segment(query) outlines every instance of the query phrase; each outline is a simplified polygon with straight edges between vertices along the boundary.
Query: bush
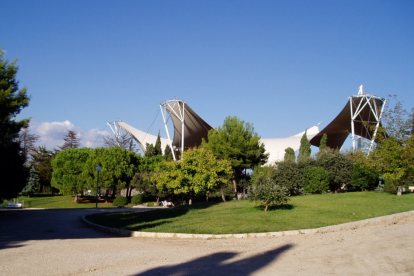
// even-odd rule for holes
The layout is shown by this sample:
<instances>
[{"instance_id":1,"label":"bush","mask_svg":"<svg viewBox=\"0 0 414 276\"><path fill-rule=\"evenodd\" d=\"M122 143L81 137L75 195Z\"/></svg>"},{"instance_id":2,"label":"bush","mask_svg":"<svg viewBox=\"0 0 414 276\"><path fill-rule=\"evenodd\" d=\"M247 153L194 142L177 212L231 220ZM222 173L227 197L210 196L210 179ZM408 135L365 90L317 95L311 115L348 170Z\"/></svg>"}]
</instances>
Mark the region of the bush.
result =
<instances>
[{"instance_id":1,"label":"bush","mask_svg":"<svg viewBox=\"0 0 414 276\"><path fill-rule=\"evenodd\" d=\"M288 189L284 186L276 184L276 182L269 177L261 175L256 178L254 185L249 189L248 193L250 201L257 201L262 202L266 205L265 210L266 212L270 206L274 206L279 205L286 204L289 199L289 193Z\"/></svg>"},{"instance_id":2,"label":"bush","mask_svg":"<svg viewBox=\"0 0 414 276\"><path fill-rule=\"evenodd\" d=\"M113 206L121 207L125 207L124 206L128 205L128 199L125 197L121 196L117 196L113 202Z\"/></svg>"},{"instance_id":3,"label":"bush","mask_svg":"<svg viewBox=\"0 0 414 276\"><path fill-rule=\"evenodd\" d=\"M393 194L397 193L398 185L398 184L393 182L392 180L388 179L384 179L384 190L383 190L384 192Z\"/></svg>"},{"instance_id":4,"label":"bush","mask_svg":"<svg viewBox=\"0 0 414 276\"><path fill-rule=\"evenodd\" d=\"M325 170L323 168L317 167L309 167L304 170L303 179L304 191L308 193L323 193L329 190L329 173Z\"/></svg>"},{"instance_id":5,"label":"bush","mask_svg":"<svg viewBox=\"0 0 414 276\"><path fill-rule=\"evenodd\" d=\"M132 204L137 205L143 204L144 200L144 194L142 193L140 194L138 194L132 197L131 202Z\"/></svg>"},{"instance_id":6,"label":"bush","mask_svg":"<svg viewBox=\"0 0 414 276\"><path fill-rule=\"evenodd\" d=\"M360 163L355 163L354 166L352 178L353 180L353 187L357 190L373 190L378 187L379 177L378 173L377 173L373 170L367 167L364 167L364 165Z\"/></svg>"}]
</instances>

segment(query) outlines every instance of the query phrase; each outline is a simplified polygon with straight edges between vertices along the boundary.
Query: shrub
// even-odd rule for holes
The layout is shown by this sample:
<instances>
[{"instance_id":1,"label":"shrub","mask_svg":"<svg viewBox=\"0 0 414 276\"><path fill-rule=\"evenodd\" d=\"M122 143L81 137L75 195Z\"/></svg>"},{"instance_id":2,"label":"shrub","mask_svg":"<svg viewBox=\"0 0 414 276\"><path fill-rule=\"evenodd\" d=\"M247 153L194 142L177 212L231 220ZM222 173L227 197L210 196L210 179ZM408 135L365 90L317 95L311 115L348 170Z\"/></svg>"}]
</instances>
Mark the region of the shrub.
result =
<instances>
[{"instance_id":1,"label":"shrub","mask_svg":"<svg viewBox=\"0 0 414 276\"><path fill-rule=\"evenodd\" d=\"M383 190L384 192L393 194L397 193L398 185L398 184L393 182L392 180L388 179L384 179L384 188Z\"/></svg>"},{"instance_id":2,"label":"shrub","mask_svg":"<svg viewBox=\"0 0 414 276\"><path fill-rule=\"evenodd\" d=\"M122 207L126 206L128 203L128 199L125 197L121 196L117 196L113 202L113 206Z\"/></svg>"},{"instance_id":3,"label":"shrub","mask_svg":"<svg viewBox=\"0 0 414 276\"><path fill-rule=\"evenodd\" d=\"M304 170L303 179L304 191L308 193L321 193L326 192L329 188L329 173L325 170L323 168L317 167L309 167Z\"/></svg>"},{"instance_id":4,"label":"shrub","mask_svg":"<svg viewBox=\"0 0 414 276\"><path fill-rule=\"evenodd\" d=\"M132 196L131 203L135 205L139 205L143 203L144 201L144 194L143 193L139 194L138 194L133 197Z\"/></svg>"},{"instance_id":5,"label":"shrub","mask_svg":"<svg viewBox=\"0 0 414 276\"><path fill-rule=\"evenodd\" d=\"M367 167L360 163L355 163L354 166L352 178L353 180L353 187L358 190L373 190L378 187L379 178L378 174L373 170Z\"/></svg>"},{"instance_id":6,"label":"shrub","mask_svg":"<svg viewBox=\"0 0 414 276\"><path fill-rule=\"evenodd\" d=\"M256 201L263 202L266 206L265 211L268 211L269 206L286 204L289 199L289 192L286 187L281 185L277 185L275 181L268 177L261 175L256 178L255 184L249 189L248 193L250 201Z\"/></svg>"}]
</instances>

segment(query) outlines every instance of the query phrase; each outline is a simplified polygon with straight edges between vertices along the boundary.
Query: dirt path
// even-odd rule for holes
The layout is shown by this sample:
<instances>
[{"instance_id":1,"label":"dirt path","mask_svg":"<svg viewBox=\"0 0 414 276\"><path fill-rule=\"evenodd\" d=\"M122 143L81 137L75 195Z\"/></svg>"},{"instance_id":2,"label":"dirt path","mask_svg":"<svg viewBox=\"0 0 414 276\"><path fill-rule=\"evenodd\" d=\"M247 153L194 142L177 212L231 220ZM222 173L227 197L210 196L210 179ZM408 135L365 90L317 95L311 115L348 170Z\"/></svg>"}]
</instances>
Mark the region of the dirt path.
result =
<instances>
[{"instance_id":1,"label":"dirt path","mask_svg":"<svg viewBox=\"0 0 414 276\"><path fill-rule=\"evenodd\" d=\"M410 217L391 224L387 223L357 229L321 234L306 234L291 236L238 239L208 240L129 238L114 237L88 227L80 221L80 216L88 211L76 211L70 212L53 211L39 212L0 212L0 275L166 275L346 275L414 275L414 217ZM11 232L10 224L17 225L23 218L29 223L20 227L29 227L30 230ZM62 227L53 228L50 224L55 219ZM73 227L69 232L61 232L65 229L66 222Z\"/></svg>"}]
</instances>

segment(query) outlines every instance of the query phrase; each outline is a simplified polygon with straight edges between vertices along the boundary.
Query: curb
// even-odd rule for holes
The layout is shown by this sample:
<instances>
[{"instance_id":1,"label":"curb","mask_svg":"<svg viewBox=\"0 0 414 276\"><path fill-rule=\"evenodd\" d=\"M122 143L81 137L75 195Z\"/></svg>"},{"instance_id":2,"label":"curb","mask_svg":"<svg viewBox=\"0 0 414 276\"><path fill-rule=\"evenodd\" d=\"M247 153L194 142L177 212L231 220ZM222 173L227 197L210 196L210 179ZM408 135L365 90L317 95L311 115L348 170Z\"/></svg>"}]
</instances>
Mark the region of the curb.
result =
<instances>
[{"instance_id":1,"label":"curb","mask_svg":"<svg viewBox=\"0 0 414 276\"><path fill-rule=\"evenodd\" d=\"M235 234L220 234L216 235L212 234L196 234L174 233L147 232L123 230L121 229L107 227L96 224L86 220L85 216L81 217L83 221L94 228L104 232L120 236L128 237L147 238L167 239L169 238L192 239L203 239L207 240L214 239L225 239L234 238L239 239L248 238L271 237L286 236L290 236L304 234L310 234L334 232L346 230L353 230L372 225L388 222L396 222L404 218L414 216L414 211L410 211L401 213L357 221L312 229L293 230L276 232L255 233Z\"/></svg>"}]
</instances>

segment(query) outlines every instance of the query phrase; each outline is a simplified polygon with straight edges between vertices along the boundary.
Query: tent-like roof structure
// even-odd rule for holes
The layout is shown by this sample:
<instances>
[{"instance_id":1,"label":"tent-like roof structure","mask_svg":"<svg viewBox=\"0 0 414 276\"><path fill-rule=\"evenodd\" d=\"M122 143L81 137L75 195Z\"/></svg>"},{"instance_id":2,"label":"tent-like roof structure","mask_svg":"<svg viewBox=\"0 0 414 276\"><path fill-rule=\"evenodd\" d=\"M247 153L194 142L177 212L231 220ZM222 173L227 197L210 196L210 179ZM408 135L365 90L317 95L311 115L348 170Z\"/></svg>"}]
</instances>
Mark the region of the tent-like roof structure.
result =
<instances>
[{"instance_id":1,"label":"tent-like roof structure","mask_svg":"<svg viewBox=\"0 0 414 276\"><path fill-rule=\"evenodd\" d=\"M277 161L281 161L284 159L285 151L289 146L296 152L300 147L300 141L305 131L297 134L286 138L276 138L268 139L264 138L259 141L264 144L267 153L269 153L269 158L267 164L272 164ZM306 134L308 139L309 140L319 133L318 125L316 125L306 130Z\"/></svg>"},{"instance_id":2,"label":"tent-like roof structure","mask_svg":"<svg viewBox=\"0 0 414 276\"><path fill-rule=\"evenodd\" d=\"M133 137L133 138L140 146L145 153L146 149L146 143L150 144L155 145L157 138L157 136L155 136L137 129L122 121L118 121L117 123L119 127ZM168 139L164 138L160 138L161 142L161 148L163 152L165 148L169 143Z\"/></svg>"},{"instance_id":3,"label":"tent-like roof structure","mask_svg":"<svg viewBox=\"0 0 414 276\"><path fill-rule=\"evenodd\" d=\"M309 142L314 146L319 147L323 134L327 133L327 146L336 149L336 148L340 149L344 143L349 134L357 135L364 138L371 140L375 138L376 130L381 125L380 121L382 112L386 101L386 99L376 96L363 93L361 84L359 95L351 96L343 109L332 122L327 125L323 130L312 138ZM376 128L372 129L373 124Z\"/></svg>"},{"instance_id":4,"label":"tent-like roof structure","mask_svg":"<svg viewBox=\"0 0 414 276\"><path fill-rule=\"evenodd\" d=\"M174 132L174 136L172 140L172 147L175 149L185 149L193 147L198 147L201 143L203 138L207 140L208 135L208 131L213 128L206 122L182 100L174 99L176 100L167 100L160 104L161 108L165 107L165 111L169 113L172 119L173 123ZM163 112L164 122L166 125L167 119L164 113Z\"/></svg>"}]
</instances>

